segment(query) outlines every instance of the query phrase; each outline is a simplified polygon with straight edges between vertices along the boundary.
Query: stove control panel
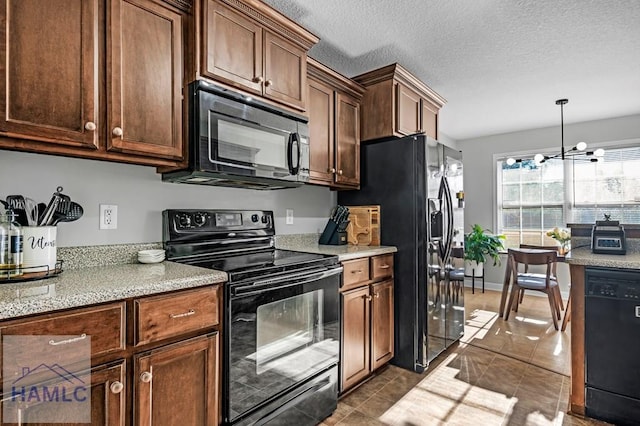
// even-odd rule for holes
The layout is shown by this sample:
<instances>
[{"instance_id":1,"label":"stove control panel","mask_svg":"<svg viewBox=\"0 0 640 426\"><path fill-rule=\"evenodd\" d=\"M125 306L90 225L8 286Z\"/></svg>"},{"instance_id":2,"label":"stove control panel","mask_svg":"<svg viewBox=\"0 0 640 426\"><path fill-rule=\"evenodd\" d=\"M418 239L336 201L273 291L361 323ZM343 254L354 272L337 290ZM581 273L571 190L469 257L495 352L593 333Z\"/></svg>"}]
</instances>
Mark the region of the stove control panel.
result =
<instances>
[{"instance_id":1,"label":"stove control panel","mask_svg":"<svg viewBox=\"0 0 640 426\"><path fill-rule=\"evenodd\" d=\"M187 236L191 238L204 239L211 235L234 233L256 234L271 235L275 234L273 211L235 210L205 210L184 209L180 210L164 210L163 215L163 241L181 240Z\"/></svg>"}]
</instances>

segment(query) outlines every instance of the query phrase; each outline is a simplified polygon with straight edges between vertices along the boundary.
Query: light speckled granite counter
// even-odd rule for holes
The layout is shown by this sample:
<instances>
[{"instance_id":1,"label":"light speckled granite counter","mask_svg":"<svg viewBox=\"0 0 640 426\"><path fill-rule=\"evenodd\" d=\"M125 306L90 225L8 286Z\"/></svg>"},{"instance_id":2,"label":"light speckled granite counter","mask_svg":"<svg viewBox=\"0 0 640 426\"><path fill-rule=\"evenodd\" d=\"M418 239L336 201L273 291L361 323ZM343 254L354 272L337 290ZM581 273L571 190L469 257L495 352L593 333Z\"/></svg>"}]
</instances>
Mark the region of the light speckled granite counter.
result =
<instances>
[{"instance_id":1,"label":"light speckled granite counter","mask_svg":"<svg viewBox=\"0 0 640 426\"><path fill-rule=\"evenodd\" d=\"M223 282L227 280L227 274L223 272L165 261L157 264L129 264L113 265L66 270L57 277L37 281L0 285L0 319L5 319L119 300L129 298Z\"/></svg>"},{"instance_id":2,"label":"light speckled granite counter","mask_svg":"<svg viewBox=\"0 0 640 426\"><path fill-rule=\"evenodd\" d=\"M640 269L640 252L629 252L625 255L615 255L593 254L590 249L574 249L566 256L566 262L570 264L589 266L612 268Z\"/></svg>"},{"instance_id":3,"label":"light speckled granite counter","mask_svg":"<svg viewBox=\"0 0 640 426\"><path fill-rule=\"evenodd\" d=\"M276 236L276 248L289 250L338 256L339 260L343 261L383 254L396 252L397 248L393 246L363 246L343 245L339 246L331 245L320 245L317 243L318 239L318 234L296 234L292 235L280 235Z\"/></svg>"}]
</instances>

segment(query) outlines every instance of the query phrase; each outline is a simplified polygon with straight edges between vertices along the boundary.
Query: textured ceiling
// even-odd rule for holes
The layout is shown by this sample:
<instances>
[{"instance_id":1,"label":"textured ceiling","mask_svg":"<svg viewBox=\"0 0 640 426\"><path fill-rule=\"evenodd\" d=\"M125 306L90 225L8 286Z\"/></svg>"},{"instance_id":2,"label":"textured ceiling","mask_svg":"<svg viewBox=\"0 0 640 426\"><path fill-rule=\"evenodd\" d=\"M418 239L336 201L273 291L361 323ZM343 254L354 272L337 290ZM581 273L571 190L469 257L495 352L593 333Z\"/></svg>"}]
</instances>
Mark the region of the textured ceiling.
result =
<instances>
[{"instance_id":1,"label":"textured ceiling","mask_svg":"<svg viewBox=\"0 0 640 426\"><path fill-rule=\"evenodd\" d=\"M353 76L395 62L400 63L449 101L441 111L440 130L455 140L559 124L560 108L554 104L557 98L570 98L565 108L565 123L571 123L640 113L640 1L634 0L264 0L269 4L320 37L320 43L312 48L309 55L347 76Z\"/></svg>"}]
</instances>

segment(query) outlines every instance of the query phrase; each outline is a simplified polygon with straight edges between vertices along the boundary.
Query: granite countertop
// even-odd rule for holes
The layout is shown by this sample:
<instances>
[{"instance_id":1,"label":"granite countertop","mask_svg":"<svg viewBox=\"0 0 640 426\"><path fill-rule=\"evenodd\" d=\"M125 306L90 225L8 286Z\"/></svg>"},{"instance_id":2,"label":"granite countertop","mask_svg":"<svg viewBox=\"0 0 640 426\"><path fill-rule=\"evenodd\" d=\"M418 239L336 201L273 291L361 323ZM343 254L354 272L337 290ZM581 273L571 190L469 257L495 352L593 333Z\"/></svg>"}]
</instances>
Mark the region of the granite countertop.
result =
<instances>
[{"instance_id":1,"label":"granite countertop","mask_svg":"<svg viewBox=\"0 0 640 426\"><path fill-rule=\"evenodd\" d=\"M566 256L566 262L570 264L601 267L635 269L640 269L640 252L635 251L629 252L625 255L614 255L596 254L592 253L590 249L574 249Z\"/></svg>"},{"instance_id":2,"label":"granite countertop","mask_svg":"<svg viewBox=\"0 0 640 426\"><path fill-rule=\"evenodd\" d=\"M397 248L393 246L378 246L330 245L320 245L317 243L318 235L312 234L297 234L295 235L287 235L277 236L276 243L276 247L279 249L338 256L339 260L343 261L390 253L397 252Z\"/></svg>"},{"instance_id":3,"label":"granite countertop","mask_svg":"<svg viewBox=\"0 0 640 426\"><path fill-rule=\"evenodd\" d=\"M14 318L29 315L108 302L135 297L223 282L227 280L227 274L219 271L165 261L157 264L125 264L87 267L63 271L59 276L37 281L6 284L0 284L0 319Z\"/></svg>"}]
</instances>

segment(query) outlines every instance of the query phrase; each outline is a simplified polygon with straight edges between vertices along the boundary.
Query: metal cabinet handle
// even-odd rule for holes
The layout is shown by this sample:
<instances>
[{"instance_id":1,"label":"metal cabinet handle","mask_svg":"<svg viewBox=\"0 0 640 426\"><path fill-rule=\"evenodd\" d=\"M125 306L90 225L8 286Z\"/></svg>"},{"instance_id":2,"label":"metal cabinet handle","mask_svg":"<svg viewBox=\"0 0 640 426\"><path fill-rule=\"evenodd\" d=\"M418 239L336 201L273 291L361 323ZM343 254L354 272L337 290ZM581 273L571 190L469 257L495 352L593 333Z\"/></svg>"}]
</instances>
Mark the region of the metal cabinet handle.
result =
<instances>
[{"instance_id":1,"label":"metal cabinet handle","mask_svg":"<svg viewBox=\"0 0 640 426\"><path fill-rule=\"evenodd\" d=\"M379 269L386 269L390 268L390 265L383 265L379 266Z\"/></svg>"},{"instance_id":2,"label":"metal cabinet handle","mask_svg":"<svg viewBox=\"0 0 640 426\"><path fill-rule=\"evenodd\" d=\"M258 83L262 83L264 80L265 79L261 76L257 76L253 78L253 82Z\"/></svg>"},{"instance_id":3,"label":"metal cabinet handle","mask_svg":"<svg viewBox=\"0 0 640 426\"><path fill-rule=\"evenodd\" d=\"M97 127L95 123L90 121L89 121L84 125L85 130L90 131L95 131Z\"/></svg>"},{"instance_id":4,"label":"metal cabinet handle","mask_svg":"<svg viewBox=\"0 0 640 426\"><path fill-rule=\"evenodd\" d=\"M169 315L172 319L190 316L195 314L196 312L195 310L191 309L187 312L178 314L171 314Z\"/></svg>"},{"instance_id":5,"label":"metal cabinet handle","mask_svg":"<svg viewBox=\"0 0 640 426\"><path fill-rule=\"evenodd\" d=\"M341 168L339 171L338 169L338 174L341 175L343 174L343 170Z\"/></svg>"},{"instance_id":6,"label":"metal cabinet handle","mask_svg":"<svg viewBox=\"0 0 640 426\"><path fill-rule=\"evenodd\" d=\"M332 167L328 169L328 172L331 173L336 173L336 169Z\"/></svg>"},{"instance_id":7,"label":"metal cabinet handle","mask_svg":"<svg viewBox=\"0 0 640 426\"><path fill-rule=\"evenodd\" d=\"M354 274L358 274L364 272L361 270L352 270L351 273Z\"/></svg>"},{"instance_id":8,"label":"metal cabinet handle","mask_svg":"<svg viewBox=\"0 0 640 426\"><path fill-rule=\"evenodd\" d=\"M123 129L119 127L114 127L112 131L112 134L117 137L122 137L123 135Z\"/></svg>"},{"instance_id":9,"label":"metal cabinet handle","mask_svg":"<svg viewBox=\"0 0 640 426\"><path fill-rule=\"evenodd\" d=\"M124 388L124 386L120 381L116 381L112 383L111 382L110 389L113 394L117 394L121 392Z\"/></svg>"},{"instance_id":10,"label":"metal cabinet handle","mask_svg":"<svg viewBox=\"0 0 640 426\"><path fill-rule=\"evenodd\" d=\"M49 340L48 344L54 346L72 343L83 340L87 337L86 333L82 333L80 336L64 340L59 341Z\"/></svg>"},{"instance_id":11,"label":"metal cabinet handle","mask_svg":"<svg viewBox=\"0 0 640 426\"><path fill-rule=\"evenodd\" d=\"M379 292L375 292L377 293L374 293L374 297L377 299L381 298L380 297L380 293Z\"/></svg>"},{"instance_id":12,"label":"metal cabinet handle","mask_svg":"<svg viewBox=\"0 0 640 426\"><path fill-rule=\"evenodd\" d=\"M371 301L372 300L372 296L370 295L369 295L365 296L365 297L367 301Z\"/></svg>"},{"instance_id":13,"label":"metal cabinet handle","mask_svg":"<svg viewBox=\"0 0 640 426\"><path fill-rule=\"evenodd\" d=\"M267 87L271 86L273 85L273 81L270 79L268 80L266 80L264 84L266 88Z\"/></svg>"},{"instance_id":14,"label":"metal cabinet handle","mask_svg":"<svg viewBox=\"0 0 640 426\"><path fill-rule=\"evenodd\" d=\"M140 380L145 383L147 383L151 382L152 376L153 375L149 372L142 372L140 376Z\"/></svg>"}]
</instances>

